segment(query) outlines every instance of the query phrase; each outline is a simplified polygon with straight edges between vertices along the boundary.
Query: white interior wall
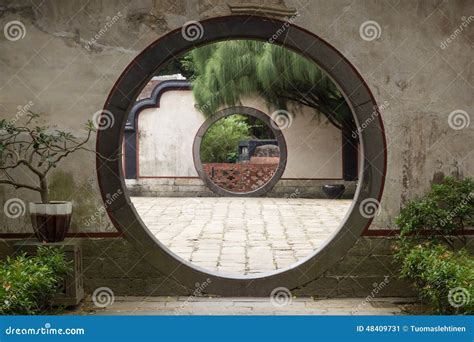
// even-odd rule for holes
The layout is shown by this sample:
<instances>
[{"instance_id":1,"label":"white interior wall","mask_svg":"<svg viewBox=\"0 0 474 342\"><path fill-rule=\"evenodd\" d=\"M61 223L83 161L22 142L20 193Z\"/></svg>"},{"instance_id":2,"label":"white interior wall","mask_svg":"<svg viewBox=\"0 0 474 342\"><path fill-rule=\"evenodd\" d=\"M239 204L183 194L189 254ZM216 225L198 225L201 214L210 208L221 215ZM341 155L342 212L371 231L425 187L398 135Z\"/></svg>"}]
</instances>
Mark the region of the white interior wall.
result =
<instances>
[{"instance_id":1,"label":"white interior wall","mask_svg":"<svg viewBox=\"0 0 474 342\"><path fill-rule=\"evenodd\" d=\"M163 94L160 101L160 108L152 108L144 110L140 113L138 122L139 138L138 144L139 156L139 177L197 177L192 154L193 141L198 130L205 120L205 116L195 108L192 92L185 90L170 90ZM283 178L321 178L325 179L342 178L342 143L341 132L323 119L319 120L315 119L311 107L297 107L288 109L292 118L290 126L282 130L287 144L288 159ZM242 101L243 105L250 106L271 115L265 103L261 99L249 98Z\"/></svg>"}]
</instances>

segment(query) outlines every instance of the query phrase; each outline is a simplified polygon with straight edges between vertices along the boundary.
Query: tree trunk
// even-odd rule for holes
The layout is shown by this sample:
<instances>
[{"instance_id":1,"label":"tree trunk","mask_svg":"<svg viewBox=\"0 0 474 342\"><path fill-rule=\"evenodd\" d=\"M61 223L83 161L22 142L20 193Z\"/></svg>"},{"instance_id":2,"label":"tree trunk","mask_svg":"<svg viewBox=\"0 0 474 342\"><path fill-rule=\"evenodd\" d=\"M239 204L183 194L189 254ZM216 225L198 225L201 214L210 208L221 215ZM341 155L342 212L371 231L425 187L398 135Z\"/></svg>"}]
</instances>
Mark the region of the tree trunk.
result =
<instances>
[{"instance_id":1,"label":"tree trunk","mask_svg":"<svg viewBox=\"0 0 474 342\"><path fill-rule=\"evenodd\" d=\"M41 199L42 203L47 204L49 204L49 193L48 184L47 180L45 176L40 176L40 184L41 192L40 190Z\"/></svg>"}]
</instances>

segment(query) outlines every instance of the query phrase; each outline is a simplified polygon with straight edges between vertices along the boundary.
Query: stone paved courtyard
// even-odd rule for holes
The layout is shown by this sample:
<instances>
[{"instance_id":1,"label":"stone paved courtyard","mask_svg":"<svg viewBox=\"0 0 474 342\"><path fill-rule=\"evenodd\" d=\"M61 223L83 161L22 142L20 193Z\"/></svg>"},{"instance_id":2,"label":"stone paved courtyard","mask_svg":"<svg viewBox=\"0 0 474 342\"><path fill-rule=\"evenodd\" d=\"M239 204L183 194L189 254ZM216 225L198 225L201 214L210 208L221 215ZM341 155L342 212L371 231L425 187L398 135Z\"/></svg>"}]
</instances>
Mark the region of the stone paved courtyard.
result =
<instances>
[{"instance_id":1,"label":"stone paved courtyard","mask_svg":"<svg viewBox=\"0 0 474 342\"><path fill-rule=\"evenodd\" d=\"M233 198L229 197L177 198L151 197L132 197L132 201L143 221L154 235L173 252L182 258L206 269L231 274L254 274L284 268L309 255L319 248L340 225L352 201L348 200L265 198Z\"/></svg>"}]
</instances>

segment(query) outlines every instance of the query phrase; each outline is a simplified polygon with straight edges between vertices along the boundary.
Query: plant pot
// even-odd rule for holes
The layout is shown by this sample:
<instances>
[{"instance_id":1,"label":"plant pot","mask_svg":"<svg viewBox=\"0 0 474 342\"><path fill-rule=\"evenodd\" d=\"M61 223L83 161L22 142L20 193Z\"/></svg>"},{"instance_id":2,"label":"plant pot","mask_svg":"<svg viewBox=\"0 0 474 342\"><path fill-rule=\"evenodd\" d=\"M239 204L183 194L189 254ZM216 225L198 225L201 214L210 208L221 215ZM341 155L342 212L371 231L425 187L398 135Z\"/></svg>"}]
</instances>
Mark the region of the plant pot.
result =
<instances>
[{"instance_id":1,"label":"plant pot","mask_svg":"<svg viewBox=\"0 0 474 342\"><path fill-rule=\"evenodd\" d=\"M47 204L36 202L29 202L29 208L32 225L37 239L41 242L60 242L64 240L67 232L68 232L70 224L72 212L72 202L63 201L53 201Z\"/></svg>"},{"instance_id":2,"label":"plant pot","mask_svg":"<svg viewBox=\"0 0 474 342\"><path fill-rule=\"evenodd\" d=\"M324 193L327 197L329 199L337 199L341 198L345 190L345 186L341 184L332 184L330 185L323 185L322 189Z\"/></svg>"}]
</instances>

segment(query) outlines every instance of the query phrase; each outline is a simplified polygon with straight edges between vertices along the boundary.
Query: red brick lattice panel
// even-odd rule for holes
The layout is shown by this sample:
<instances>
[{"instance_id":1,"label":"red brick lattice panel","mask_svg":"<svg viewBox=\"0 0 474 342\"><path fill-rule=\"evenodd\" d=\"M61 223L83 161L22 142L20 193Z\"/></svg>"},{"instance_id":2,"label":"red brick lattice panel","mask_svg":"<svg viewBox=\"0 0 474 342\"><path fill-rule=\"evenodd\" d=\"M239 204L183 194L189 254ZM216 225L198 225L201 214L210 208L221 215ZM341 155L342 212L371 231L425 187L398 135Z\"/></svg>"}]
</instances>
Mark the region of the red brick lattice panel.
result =
<instances>
[{"instance_id":1,"label":"red brick lattice panel","mask_svg":"<svg viewBox=\"0 0 474 342\"><path fill-rule=\"evenodd\" d=\"M278 167L278 163L265 164L261 163L257 164L251 163L209 163L203 165L204 170L210 179L218 186L226 190L234 192L249 192L257 189L263 186L272 178Z\"/></svg>"}]
</instances>

